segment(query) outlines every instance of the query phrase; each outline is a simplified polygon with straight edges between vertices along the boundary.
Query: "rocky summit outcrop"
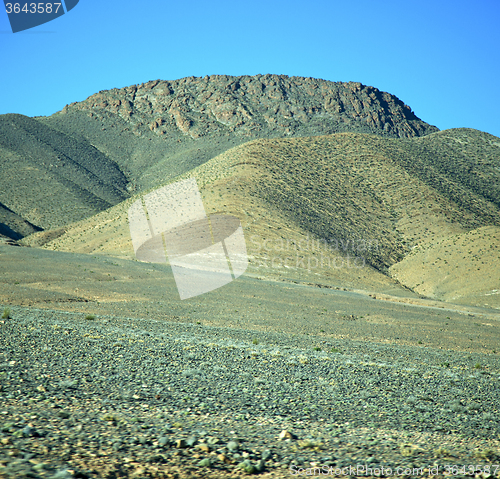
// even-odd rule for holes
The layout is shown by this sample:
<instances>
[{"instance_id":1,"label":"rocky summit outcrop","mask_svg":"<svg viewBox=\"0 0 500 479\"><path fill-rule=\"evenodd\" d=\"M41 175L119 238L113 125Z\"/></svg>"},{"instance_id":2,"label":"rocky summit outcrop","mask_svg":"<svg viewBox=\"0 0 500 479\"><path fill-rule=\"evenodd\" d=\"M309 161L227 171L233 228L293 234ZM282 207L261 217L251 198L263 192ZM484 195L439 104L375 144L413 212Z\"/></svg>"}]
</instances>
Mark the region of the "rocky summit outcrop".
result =
<instances>
[{"instance_id":1,"label":"rocky summit outcrop","mask_svg":"<svg viewBox=\"0 0 500 479\"><path fill-rule=\"evenodd\" d=\"M181 134L196 140L208 136L237 136L243 140L264 137L308 136L348 131L376 134L389 137L410 138L436 132L437 128L420 120L407 105L393 95L356 82L332 82L319 79L268 74L252 76L238 76L216 75L202 77L189 77L173 81L152 81L139 85L99 92L82 101L65 106L61 113L87 111L89 116L99 120L111 114L116 114L132 126L137 134L152 132L165 138Z\"/></svg>"}]
</instances>

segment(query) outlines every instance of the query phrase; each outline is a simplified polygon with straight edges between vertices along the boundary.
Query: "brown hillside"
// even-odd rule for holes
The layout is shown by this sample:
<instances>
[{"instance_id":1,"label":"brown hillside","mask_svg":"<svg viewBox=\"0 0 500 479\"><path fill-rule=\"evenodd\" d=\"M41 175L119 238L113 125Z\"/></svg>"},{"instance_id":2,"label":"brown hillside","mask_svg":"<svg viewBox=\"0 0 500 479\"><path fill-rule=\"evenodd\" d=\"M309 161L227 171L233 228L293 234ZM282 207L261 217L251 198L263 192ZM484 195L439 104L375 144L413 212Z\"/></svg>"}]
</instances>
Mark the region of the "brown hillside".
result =
<instances>
[{"instance_id":1,"label":"brown hillside","mask_svg":"<svg viewBox=\"0 0 500 479\"><path fill-rule=\"evenodd\" d=\"M403 291L390 278L391 273L404 284L414 288L415 283L400 271L406 271L405 259L417 247L434 244L454 235L463 235L477 228L499 226L498 205L479 194L484 185L496 181L496 170L489 164L482 170L475 188L468 187L452 172L440 170L437 156L444 162L458 158L455 152L447 153L446 144L455 135L464 135L463 130L434 133L427 145L428 156L423 156L411 147L419 138L404 141L382 138L378 136L348 133L312 138L256 140L230 150L184 176L194 176L201 190L207 213L232 213L242 220L251 264L248 273L362 289ZM25 240L31 244L64 251L103 253L133 258L127 221L127 212L131 199L87 220L71 225L63 235L49 242L42 233ZM456 283L449 283L446 294L436 295L436 286L421 291L427 295L447 299L452 297ZM467 130L469 148L473 149L485 139L481 132ZM492 275L479 289L483 295L495 289L496 277ZM436 285L442 283L441 271L431 279ZM464 149L459 160L469 158L468 150ZM495 156L493 144L492 162L498 161ZM499 267L496 261L490 267Z\"/></svg>"}]
</instances>

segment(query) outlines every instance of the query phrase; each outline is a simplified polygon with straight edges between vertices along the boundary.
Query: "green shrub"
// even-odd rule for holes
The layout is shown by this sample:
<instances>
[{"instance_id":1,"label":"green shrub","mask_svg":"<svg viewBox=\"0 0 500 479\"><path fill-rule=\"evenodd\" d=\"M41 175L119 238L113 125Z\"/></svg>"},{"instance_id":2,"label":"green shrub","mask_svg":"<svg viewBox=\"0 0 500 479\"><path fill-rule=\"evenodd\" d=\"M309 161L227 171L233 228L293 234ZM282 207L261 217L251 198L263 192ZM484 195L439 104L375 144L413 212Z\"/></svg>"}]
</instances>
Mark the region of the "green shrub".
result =
<instances>
[{"instance_id":1,"label":"green shrub","mask_svg":"<svg viewBox=\"0 0 500 479\"><path fill-rule=\"evenodd\" d=\"M11 319L10 312L11 314L11 310L8 308L6 308L3 310L2 319Z\"/></svg>"},{"instance_id":2,"label":"green shrub","mask_svg":"<svg viewBox=\"0 0 500 479\"><path fill-rule=\"evenodd\" d=\"M91 314L87 314L85 317L86 320L95 320L95 315Z\"/></svg>"}]
</instances>

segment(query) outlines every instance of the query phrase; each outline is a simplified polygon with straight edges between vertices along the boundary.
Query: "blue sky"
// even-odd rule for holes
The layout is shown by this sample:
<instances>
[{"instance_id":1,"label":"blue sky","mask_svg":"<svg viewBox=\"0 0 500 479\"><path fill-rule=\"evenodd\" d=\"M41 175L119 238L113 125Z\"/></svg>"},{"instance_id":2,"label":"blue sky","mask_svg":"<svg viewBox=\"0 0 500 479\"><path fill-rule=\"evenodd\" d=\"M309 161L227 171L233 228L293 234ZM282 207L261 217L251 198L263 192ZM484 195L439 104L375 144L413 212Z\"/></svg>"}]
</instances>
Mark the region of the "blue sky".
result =
<instances>
[{"instance_id":1,"label":"blue sky","mask_svg":"<svg viewBox=\"0 0 500 479\"><path fill-rule=\"evenodd\" d=\"M52 114L71 102L83 100L97 91L159 79L170 80L184 77L211 74L248 75L270 73L314 77L335 81L357 81L394 94L411 107L419 117L441 129L460 127L474 128L500 136L500 2L496 0L448 0L420 2L361 0L355 2L256 0L249 2L142 0L81 0L75 8L58 19L25 32L11 34L6 12L0 8L0 114L16 112L31 116Z\"/></svg>"}]
</instances>

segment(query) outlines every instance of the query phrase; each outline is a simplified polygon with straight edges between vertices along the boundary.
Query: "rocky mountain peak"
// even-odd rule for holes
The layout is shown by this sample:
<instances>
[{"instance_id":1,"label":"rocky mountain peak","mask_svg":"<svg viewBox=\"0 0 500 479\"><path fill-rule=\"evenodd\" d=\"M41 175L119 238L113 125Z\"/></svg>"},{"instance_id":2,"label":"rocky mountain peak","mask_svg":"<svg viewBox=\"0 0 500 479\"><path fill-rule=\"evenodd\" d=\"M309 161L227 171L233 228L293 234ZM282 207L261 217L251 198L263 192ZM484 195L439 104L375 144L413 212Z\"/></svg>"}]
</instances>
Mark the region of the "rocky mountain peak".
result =
<instances>
[{"instance_id":1,"label":"rocky mountain peak","mask_svg":"<svg viewBox=\"0 0 500 479\"><path fill-rule=\"evenodd\" d=\"M67 105L62 112L85 111L99 119L110 114L117 115L131 125L138 134L148 129L160 137L167 137L180 134L195 139L207 136L219 136L232 135L243 140L262 137L277 137L319 135L347 131L379 134L383 136L407 138L425 135L439 130L420 120L411 109L395 96L357 82L333 82L319 79L268 74L251 76L214 75L202 77L188 77L172 81L157 80L127 87L98 92L82 102Z\"/></svg>"}]
</instances>

